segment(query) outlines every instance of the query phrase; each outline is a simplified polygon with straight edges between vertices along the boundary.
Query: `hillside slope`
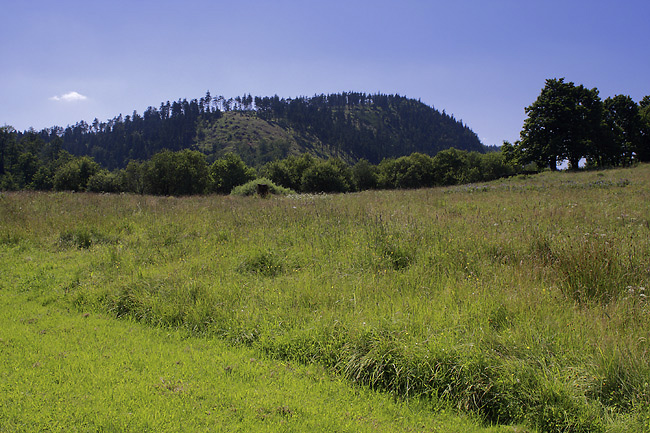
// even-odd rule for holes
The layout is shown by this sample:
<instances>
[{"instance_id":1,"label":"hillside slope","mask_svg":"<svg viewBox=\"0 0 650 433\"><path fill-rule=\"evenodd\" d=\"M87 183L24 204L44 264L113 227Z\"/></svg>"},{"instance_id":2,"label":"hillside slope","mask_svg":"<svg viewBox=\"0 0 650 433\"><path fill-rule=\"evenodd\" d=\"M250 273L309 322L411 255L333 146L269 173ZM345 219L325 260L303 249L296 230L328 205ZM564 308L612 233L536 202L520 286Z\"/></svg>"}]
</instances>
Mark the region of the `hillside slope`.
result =
<instances>
[{"instance_id":1,"label":"hillside slope","mask_svg":"<svg viewBox=\"0 0 650 433\"><path fill-rule=\"evenodd\" d=\"M215 158L220 157L230 152L238 154L250 165L257 165L274 160L282 159L290 155L296 155L307 152L315 156L325 158L333 156L338 156L347 159L345 154L333 152L325 146L319 138L307 132L301 132L289 127L282 127L276 122L264 120L253 111L230 111L224 113L219 119L211 121L200 120L197 124L197 134L194 146L202 152Z\"/></svg>"},{"instance_id":2,"label":"hillside slope","mask_svg":"<svg viewBox=\"0 0 650 433\"><path fill-rule=\"evenodd\" d=\"M257 165L293 154L309 153L321 157L339 157L349 163L364 159L376 164L385 158L403 156L416 152L432 155L451 146L461 150L484 152L485 148L471 129L447 114L416 100L397 95L343 93L291 99L247 96L226 100L222 97L212 98L208 92L204 98L163 103L159 108L149 107L142 116L136 112L124 117L120 115L106 122L95 121L91 124L80 122L64 129L56 127L43 132L43 136L49 139L62 138L62 148L76 155L88 155L109 169L124 167L132 159L145 160L163 149L179 150L188 148L202 150L211 161L230 151L237 153L249 164Z\"/></svg>"}]
</instances>

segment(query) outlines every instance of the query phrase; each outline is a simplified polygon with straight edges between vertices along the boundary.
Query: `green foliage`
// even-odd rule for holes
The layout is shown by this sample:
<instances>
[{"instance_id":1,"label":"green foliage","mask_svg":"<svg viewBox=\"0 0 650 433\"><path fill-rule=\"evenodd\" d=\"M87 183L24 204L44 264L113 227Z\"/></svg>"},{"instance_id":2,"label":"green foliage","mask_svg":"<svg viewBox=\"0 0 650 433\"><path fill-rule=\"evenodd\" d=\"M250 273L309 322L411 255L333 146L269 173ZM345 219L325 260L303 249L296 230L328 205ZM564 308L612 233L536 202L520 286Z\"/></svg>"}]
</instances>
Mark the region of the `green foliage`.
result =
<instances>
[{"instance_id":1,"label":"green foliage","mask_svg":"<svg viewBox=\"0 0 650 433\"><path fill-rule=\"evenodd\" d=\"M374 189L378 188L379 182L377 167L372 165L366 159L362 159L357 161L352 168L352 181L356 190L360 191Z\"/></svg>"},{"instance_id":2,"label":"green foliage","mask_svg":"<svg viewBox=\"0 0 650 433\"><path fill-rule=\"evenodd\" d=\"M144 161L165 150L197 149L207 155L210 162L230 152L237 153L247 164L258 166L271 161L307 152L324 159L338 157L348 162L364 159L376 164L385 158L395 158L416 152L433 155L438 151L452 146L469 151L485 151L476 134L460 121L419 101L397 95L369 94L354 92L288 99L273 97L253 97L249 95L232 99L206 94L204 98L161 103L159 107L150 107L142 114L120 115L102 123L97 118L90 124L82 121L66 128L54 127L42 131L38 136L48 143L60 140L60 148L76 156L91 156L106 169L113 170L125 168L132 160Z\"/></svg>"},{"instance_id":3,"label":"green foliage","mask_svg":"<svg viewBox=\"0 0 650 433\"><path fill-rule=\"evenodd\" d=\"M112 193L124 191L124 188L121 177L119 172L110 172L107 170L103 169L100 170L89 178L87 184L87 190L91 192L99 192Z\"/></svg>"},{"instance_id":4,"label":"green foliage","mask_svg":"<svg viewBox=\"0 0 650 433\"><path fill-rule=\"evenodd\" d=\"M85 156L74 158L62 165L54 172L53 179L53 185L55 190L62 191L85 191L90 178L100 170L100 166L90 157Z\"/></svg>"},{"instance_id":5,"label":"green foliage","mask_svg":"<svg viewBox=\"0 0 650 433\"><path fill-rule=\"evenodd\" d=\"M53 172L72 159L68 153L60 149L61 138L57 137L46 143L41 134L37 134L33 130L20 134L10 127L2 127L0 131L0 189L5 190L35 189L40 190L49 190L53 188Z\"/></svg>"},{"instance_id":6,"label":"green foliage","mask_svg":"<svg viewBox=\"0 0 650 433\"><path fill-rule=\"evenodd\" d=\"M493 180L513 174L515 170L510 162L506 161L502 153L497 152L488 154L470 153L451 148L440 152L432 158L426 155L415 153L407 157L402 157L395 160L386 159L377 166L379 185L385 188L413 188L430 187L436 185L443 186Z\"/></svg>"},{"instance_id":7,"label":"green foliage","mask_svg":"<svg viewBox=\"0 0 650 433\"><path fill-rule=\"evenodd\" d=\"M204 155L197 151L183 150L178 152L164 151L157 154L144 166L144 192L159 195L183 195L200 194L205 192L209 182L208 167Z\"/></svg>"},{"instance_id":8,"label":"green foliage","mask_svg":"<svg viewBox=\"0 0 650 433\"><path fill-rule=\"evenodd\" d=\"M261 171L264 176L270 179L277 184L296 191L301 191L303 175L306 171L317 163L316 159L308 153L297 156L290 156L282 160L270 162L263 167Z\"/></svg>"},{"instance_id":9,"label":"green foliage","mask_svg":"<svg viewBox=\"0 0 650 433\"><path fill-rule=\"evenodd\" d=\"M305 192L319 192L326 193L347 192L352 189L352 173L350 168L340 159L330 159L326 161L319 161L303 171L301 179L301 190Z\"/></svg>"},{"instance_id":10,"label":"green foliage","mask_svg":"<svg viewBox=\"0 0 650 433\"><path fill-rule=\"evenodd\" d=\"M125 191L141 194L143 194L145 190L146 175L147 163L135 161L130 161L125 169L121 173L121 177L122 185Z\"/></svg>"},{"instance_id":11,"label":"green foliage","mask_svg":"<svg viewBox=\"0 0 650 433\"><path fill-rule=\"evenodd\" d=\"M603 152L602 161L597 161L602 165L608 164L613 165L623 164L628 165L635 159L645 162L650 161L650 150L643 144L643 121L637 104L629 96L617 95L612 98L607 98L604 102L604 121L608 134L603 137Z\"/></svg>"},{"instance_id":12,"label":"green foliage","mask_svg":"<svg viewBox=\"0 0 650 433\"><path fill-rule=\"evenodd\" d=\"M265 178L258 178L236 187L231 191L231 195L240 196L251 196L259 194L260 189L258 185L265 185L268 190L268 194L281 195L285 195L294 194L295 192L287 188L282 187L275 184L270 180Z\"/></svg>"},{"instance_id":13,"label":"green foliage","mask_svg":"<svg viewBox=\"0 0 650 433\"><path fill-rule=\"evenodd\" d=\"M569 160L570 168L577 169L580 159L589 155L590 146L598 142L602 116L602 103L598 95L597 89L588 89L582 86L576 86L571 82L567 82L561 79L548 79L537 100L530 106L526 108L527 118L522 129L520 147L524 163L535 162L539 165L549 167L553 170L557 170L557 163L565 159Z\"/></svg>"},{"instance_id":14,"label":"green foliage","mask_svg":"<svg viewBox=\"0 0 650 433\"><path fill-rule=\"evenodd\" d=\"M643 100L638 105L628 96L618 95L601 102L597 89L589 89L566 82L562 79L546 79L546 84L536 101L525 110L528 116L524 123L520 139L514 146L509 143L504 143L503 149L508 162L521 166L531 163L556 170L559 162L567 160L571 169L577 169L582 158L586 158L588 167L607 167L630 164L635 161L650 161L650 134Z\"/></svg>"},{"instance_id":15,"label":"green foliage","mask_svg":"<svg viewBox=\"0 0 650 433\"><path fill-rule=\"evenodd\" d=\"M451 185L481 180L476 176L472 176L470 169L470 165L467 154L452 148L438 153L433 159L433 165L432 169L435 174L436 183L440 185Z\"/></svg>"},{"instance_id":16,"label":"green foliage","mask_svg":"<svg viewBox=\"0 0 650 433\"><path fill-rule=\"evenodd\" d=\"M40 190L45 191L52 190L54 186L52 172L50 168L46 166L40 166L33 177L32 183L27 187L36 190Z\"/></svg>"},{"instance_id":17,"label":"green foliage","mask_svg":"<svg viewBox=\"0 0 650 433\"><path fill-rule=\"evenodd\" d=\"M237 154L229 153L222 158L215 161L210 168L210 173L213 185L212 189L216 192L224 194L229 194L233 188L253 180L256 176L255 170L247 166Z\"/></svg>"},{"instance_id":18,"label":"green foliage","mask_svg":"<svg viewBox=\"0 0 650 433\"><path fill-rule=\"evenodd\" d=\"M503 151L499 152L492 152L485 154L474 154L479 160L476 169L479 173L480 181L490 181L513 175L516 171L514 166Z\"/></svg>"},{"instance_id":19,"label":"green foliage","mask_svg":"<svg viewBox=\"0 0 650 433\"><path fill-rule=\"evenodd\" d=\"M21 188L18 180L14 178L13 173L5 173L0 179L0 191L13 191L18 190Z\"/></svg>"},{"instance_id":20,"label":"green foliage","mask_svg":"<svg viewBox=\"0 0 650 433\"><path fill-rule=\"evenodd\" d=\"M379 175L379 184L385 188L408 188L429 187L434 185L434 171L432 158L426 155L416 153L409 156L404 156L393 160L389 159L381 162L378 167Z\"/></svg>"},{"instance_id":21,"label":"green foliage","mask_svg":"<svg viewBox=\"0 0 650 433\"><path fill-rule=\"evenodd\" d=\"M164 151L145 162L131 161L125 169L110 171L101 168L89 157L73 157L65 151L58 152L56 159L38 167L34 173L28 175L19 169L17 178L11 173L6 173L1 180L4 189L11 190L25 188L44 190L50 189L114 193L119 192L147 193L157 195L183 195L202 194L212 191L224 194L229 193L237 186L247 183L256 177L255 170L247 166L239 156L233 153L228 153L208 167L205 156L197 151L184 150L179 152ZM515 170L499 153L481 154L450 149L441 152L434 158L418 153L396 159L386 159L376 167L364 159L351 167L340 158L319 159L307 154L292 156L266 164L260 171L274 184L299 192L345 192L379 188L416 188L491 180L512 174ZM31 182L26 186L25 179Z\"/></svg>"}]
</instances>

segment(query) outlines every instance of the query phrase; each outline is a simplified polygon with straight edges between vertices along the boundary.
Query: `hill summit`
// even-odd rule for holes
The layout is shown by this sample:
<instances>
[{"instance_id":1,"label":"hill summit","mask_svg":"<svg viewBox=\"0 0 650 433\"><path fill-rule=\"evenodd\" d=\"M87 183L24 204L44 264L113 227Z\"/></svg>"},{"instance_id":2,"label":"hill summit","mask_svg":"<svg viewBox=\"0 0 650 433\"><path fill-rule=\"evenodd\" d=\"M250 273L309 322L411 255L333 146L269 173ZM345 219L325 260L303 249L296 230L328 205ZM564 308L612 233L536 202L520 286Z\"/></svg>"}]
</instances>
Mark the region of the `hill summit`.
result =
<instances>
[{"instance_id":1,"label":"hill summit","mask_svg":"<svg viewBox=\"0 0 650 433\"><path fill-rule=\"evenodd\" d=\"M209 92L203 98L162 103L159 108L150 107L141 115L134 111L132 115L118 116L106 122L95 121L91 124L82 121L66 128L52 128L50 135L63 137L62 148L76 155L89 155L105 167L111 169L124 167L132 159L146 160L163 149L173 150L192 149L199 150L206 154L209 160L214 160L229 152L237 153L249 165L259 165L291 155L307 153L320 157L338 157L351 164L363 158L375 164L386 158L394 158L418 152L432 156L442 150L453 147L460 150L484 152L486 148L470 128L451 116L417 100L398 95L370 94L352 92L285 99L278 96L268 97L254 97L250 95L234 98L212 97Z\"/></svg>"}]
</instances>

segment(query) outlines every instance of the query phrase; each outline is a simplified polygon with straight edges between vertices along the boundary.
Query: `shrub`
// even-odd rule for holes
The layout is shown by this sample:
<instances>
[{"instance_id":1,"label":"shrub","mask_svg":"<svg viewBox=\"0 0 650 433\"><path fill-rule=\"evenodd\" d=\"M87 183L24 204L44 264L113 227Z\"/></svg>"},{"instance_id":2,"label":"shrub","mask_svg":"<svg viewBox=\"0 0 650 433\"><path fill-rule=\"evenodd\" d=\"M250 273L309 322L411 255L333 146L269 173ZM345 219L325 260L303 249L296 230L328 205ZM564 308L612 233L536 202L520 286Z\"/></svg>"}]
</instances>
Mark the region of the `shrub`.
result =
<instances>
[{"instance_id":1,"label":"shrub","mask_svg":"<svg viewBox=\"0 0 650 433\"><path fill-rule=\"evenodd\" d=\"M228 194L235 187L243 184L255 178L255 170L247 166L237 154L229 153L222 158L214 162L210 168L210 172L212 177L213 186L213 190L219 193Z\"/></svg>"},{"instance_id":2,"label":"shrub","mask_svg":"<svg viewBox=\"0 0 650 433\"><path fill-rule=\"evenodd\" d=\"M384 159L378 166L378 181L380 186L384 188L417 188L433 186L434 183L432 158L427 155L416 153L409 156L405 156L395 159Z\"/></svg>"},{"instance_id":3,"label":"shrub","mask_svg":"<svg viewBox=\"0 0 650 433\"><path fill-rule=\"evenodd\" d=\"M277 185L270 180L265 178L259 178L250 181L242 185L237 186L232 189L231 195L240 196L252 196L258 194L258 185L263 184L268 185L268 194L282 195L286 195L295 193L290 189L286 188Z\"/></svg>"},{"instance_id":4,"label":"shrub","mask_svg":"<svg viewBox=\"0 0 650 433\"><path fill-rule=\"evenodd\" d=\"M290 156L282 160L269 162L262 170L262 175L270 179L277 184L298 191L301 189L301 184L304 173L319 161L309 154L303 154L299 156Z\"/></svg>"},{"instance_id":5,"label":"shrub","mask_svg":"<svg viewBox=\"0 0 650 433\"><path fill-rule=\"evenodd\" d=\"M165 150L155 155L146 163L144 173L144 192L159 195L187 195L204 193L208 185L209 176L207 163L203 154L199 152L186 149L178 152L174 152Z\"/></svg>"},{"instance_id":6,"label":"shrub","mask_svg":"<svg viewBox=\"0 0 650 433\"><path fill-rule=\"evenodd\" d=\"M85 191L89 178L95 174L100 170L99 164L95 162L93 158L85 156L72 159L57 169L54 175L53 183L55 189L61 191L65 190L70 191Z\"/></svg>"},{"instance_id":7,"label":"shrub","mask_svg":"<svg viewBox=\"0 0 650 433\"><path fill-rule=\"evenodd\" d=\"M109 193L120 192L122 188L118 177L117 172L110 172L107 170L100 170L88 179L87 190L91 192L104 192Z\"/></svg>"},{"instance_id":8,"label":"shrub","mask_svg":"<svg viewBox=\"0 0 650 433\"><path fill-rule=\"evenodd\" d=\"M352 182L351 177L351 170L341 159L331 159L326 161L317 163L304 171L301 184L301 189L306 192L319 192L328 193L345 192L350 191Z\"/></svg>"},{"instance_id":9,"label":"shrub","mask_svg":"<svg viewBox=\"0 0 650 433\"><path fill-rule=\"evenodd\" d=\"M360 191L378 188L378 178L377 167L371 164L366 159L360 159L352 168L352 178L355 188Z\"/></svg>"}]
</instances>

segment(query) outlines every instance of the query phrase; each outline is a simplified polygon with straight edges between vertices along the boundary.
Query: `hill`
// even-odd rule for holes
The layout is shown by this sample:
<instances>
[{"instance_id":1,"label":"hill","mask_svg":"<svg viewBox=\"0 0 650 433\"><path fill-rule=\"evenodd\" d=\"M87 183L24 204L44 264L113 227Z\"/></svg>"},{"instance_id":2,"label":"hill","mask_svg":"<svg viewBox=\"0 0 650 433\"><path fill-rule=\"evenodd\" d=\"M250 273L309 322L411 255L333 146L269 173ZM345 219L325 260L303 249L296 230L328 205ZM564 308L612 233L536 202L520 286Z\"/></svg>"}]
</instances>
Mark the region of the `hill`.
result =
<instances>
[{"instance_id":1,"label":"hill","mask_svg":"<svg viewBox=\"0 0 650 433\"><path fill-rule=\"evenodd\" d=\"M161 150L197 149L206 154L209 162L229 152L236 152L248 165L259 165L272 160L306 152L321 157L338 157L350 163L365 159L376 164L385 158L402 156L417 152L432 155L451 146L461 150L484 152L486 148L470 128L447 114L416 100L397 95L345 93L286 99L278 97L253 97L249 95L226 100L222 97L212 97L208 92L204 98L162 103L159 108L149 107L144 114L120 115L106 122L94 121L91 125L83 121L67 128L53 127L40 134L50 142L60 136L62 148L75 155L89 155L105 167L111 169L125 167L130 160L145 160Z\"/></svg>"}]
</instances>

